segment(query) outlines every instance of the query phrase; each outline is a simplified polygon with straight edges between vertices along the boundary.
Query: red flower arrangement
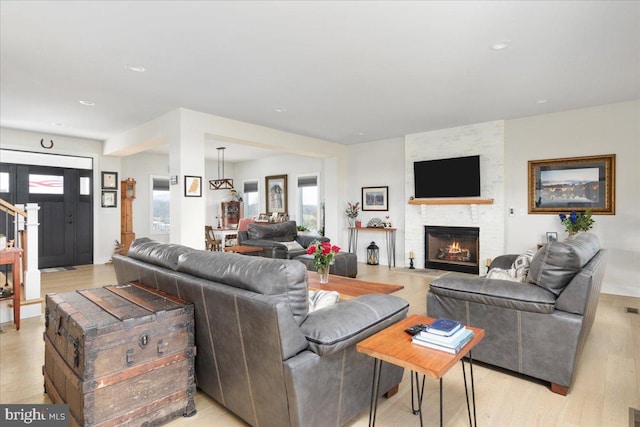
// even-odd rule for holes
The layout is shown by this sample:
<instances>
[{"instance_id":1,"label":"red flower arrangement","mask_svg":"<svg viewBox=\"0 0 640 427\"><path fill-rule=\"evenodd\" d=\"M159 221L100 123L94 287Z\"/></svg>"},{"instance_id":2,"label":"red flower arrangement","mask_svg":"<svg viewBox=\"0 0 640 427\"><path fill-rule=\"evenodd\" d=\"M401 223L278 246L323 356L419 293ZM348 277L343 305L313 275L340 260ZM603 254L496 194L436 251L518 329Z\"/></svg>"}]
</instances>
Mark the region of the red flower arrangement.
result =
<instances>
[{"instance_id":1,"label":"red flower arrangement","mask_svg":"<svg viewBox=\"0 0 640 427\"><path fill-rule=\"evenodd\" d=\"M314 255L314 265L318 271L327 269L329 266L334 264L335 254L339 252L340 248L335 245L331 245L330 242L319 242L317 241L308 246L306 253L310 255Z\"/></svg>"}]
</instances>

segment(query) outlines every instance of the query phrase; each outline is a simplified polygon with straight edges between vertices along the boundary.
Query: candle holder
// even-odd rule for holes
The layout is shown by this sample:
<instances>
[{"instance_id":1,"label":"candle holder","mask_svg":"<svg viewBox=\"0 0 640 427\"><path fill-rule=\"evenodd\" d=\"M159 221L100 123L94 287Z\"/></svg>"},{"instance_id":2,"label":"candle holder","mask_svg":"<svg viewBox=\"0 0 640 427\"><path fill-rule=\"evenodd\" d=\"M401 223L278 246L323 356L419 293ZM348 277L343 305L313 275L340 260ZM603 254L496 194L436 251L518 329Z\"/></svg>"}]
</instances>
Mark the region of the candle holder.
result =
<instances>
[{"instance_id":1,"label":"candle holder","mask_svg":"<svg viewBox=\"0 0 640 427\"><path fill-rule=\"evenodd\" d=\"M408 259L410 259L410 264L409 269L415 269L414 264L414 260L413 262L414 258L412 257Z\"/></svg>"}]
</instances>

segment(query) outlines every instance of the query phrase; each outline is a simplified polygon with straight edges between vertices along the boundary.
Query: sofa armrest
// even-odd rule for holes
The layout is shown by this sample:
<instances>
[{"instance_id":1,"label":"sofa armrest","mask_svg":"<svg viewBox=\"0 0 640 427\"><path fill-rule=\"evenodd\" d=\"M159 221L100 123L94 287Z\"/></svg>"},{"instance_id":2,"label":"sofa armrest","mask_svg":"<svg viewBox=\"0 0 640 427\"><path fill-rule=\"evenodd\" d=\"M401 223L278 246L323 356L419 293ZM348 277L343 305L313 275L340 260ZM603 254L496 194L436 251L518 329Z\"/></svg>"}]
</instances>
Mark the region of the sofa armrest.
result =
<instances>
[{"instance_id":1,"label":"sofa armrest","mask_svg":"<svg viewBox=\"0 0 640 427\"><path fill-rule=\"evenodd\" d=\"M408 302L401 298L392 295L368 294L309 313L306 319L301 325L302 332L307 338L311 350L319 355L338 353L406 317L409 306Z\"/></svg>"},{"instance_id":2,"label":"sofa armrest","mask_svg":"<svg viewBox=\"0 0 640 427\"><path fill-rule=\"evenodd\" d=\"M328 242L331 240L328 238L323 236L303 235L298 234L295 239L299 244L305 248L308 248L310 244L311 244L315 241L324 242Z\"/></svg>"},{"instance_id":3,"label":"sofa armrest","mask_svg":"<svg viewBox=\"0 0 640 427\"><path fill-rule=\"evenodd\" d=\"M517 254L508 254L506 255L501 255L492 260L489 269L496 268L504 269L505 270L510 269L513 263L518 256Z\"/></svg>"},{"instance_id":4,"label":"sofa armrest","mask_svg":"<svg viewBox=\"0 0 640 427\"><path fill-rule=\"evenodd\" d=\"M444 297L486 305L538 313L552 313L555 308L556 297L550 292L533 284L505 280L455 276L446 276L434 280L430 285L429 293Z\"/></svg>"}]
</instances>

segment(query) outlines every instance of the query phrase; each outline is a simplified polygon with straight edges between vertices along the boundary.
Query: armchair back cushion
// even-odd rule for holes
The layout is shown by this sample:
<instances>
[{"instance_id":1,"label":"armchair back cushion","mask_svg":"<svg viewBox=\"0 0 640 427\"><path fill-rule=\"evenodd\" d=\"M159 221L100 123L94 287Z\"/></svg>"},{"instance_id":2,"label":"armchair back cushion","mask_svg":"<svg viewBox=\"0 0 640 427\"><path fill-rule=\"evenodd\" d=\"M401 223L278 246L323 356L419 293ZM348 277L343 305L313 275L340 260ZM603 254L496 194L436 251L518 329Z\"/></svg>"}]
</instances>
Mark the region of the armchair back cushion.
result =
<instances>
[{"instance_id":1,"label":"armchair back cushion","mask_svg":"<svg viewBox=\"0 0 640 427\"><path fill-rule=\"evenodd\" d=\"M558 296L573 278L601 248L596 234L586 233L581 233L563 242L551 242L547 244L536 253L531 262L527 280L551 292Z\"/></svg>"},{"instance_id":2,"label":"armchair back cushion","mask_svg":"<svg viewBox=\"0 0 640 427\"><path fill-rule=\"evenodd\" d=\"M281 242L292 241L297 237L297 230L295 221L287 221L280 223L275 223L266 225L256 224L249 224L247 227L247 234L249 239L267 239Z\"/></svg>"}]
</instances>

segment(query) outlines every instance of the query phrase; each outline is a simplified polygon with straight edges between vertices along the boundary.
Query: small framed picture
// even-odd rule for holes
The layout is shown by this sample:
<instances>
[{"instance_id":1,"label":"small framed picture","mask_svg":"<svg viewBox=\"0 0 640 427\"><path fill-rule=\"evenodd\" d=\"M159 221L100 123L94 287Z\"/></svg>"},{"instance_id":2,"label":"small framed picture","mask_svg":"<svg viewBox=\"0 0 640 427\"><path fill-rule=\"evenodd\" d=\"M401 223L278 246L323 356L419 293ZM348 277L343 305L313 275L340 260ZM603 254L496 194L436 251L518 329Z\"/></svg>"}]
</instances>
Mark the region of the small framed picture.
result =
<instances>
[{"instance_id":1,"label":"small framed picture","mask_svg":"<svg viewBox=\"0 0 640 427\"><path fill-rule=\"evenodd\" d=\"M185 185L184 192L185 197L202 197L202 178L198 176L185 176L184 181Z\"/></svg>"},{"instance_id":2,"label":"small framed picture","mask_svg":"<svg viewBox=\"0 0 640 427\"><path fill-rule=\"evenodd\" d=\"M117 191L104 190L102 191L101 200L101 206L104 208L116 208L117 206Z\"/></svg>"},{"instance_id":3,"label":"small framed picture","mask_svg":"<svg viewBox=\"0 0 640 427\"><path fill-rule=\"evenodd\" d=\"M378 187L362 187L362 211L388 211L388 186L382 186Z\"/></svg>"},{"instance_id":4,"label":"small framed picture","mask_svg":"<svg viewBox=\"0 0 640 427\"><path fill-rule=\"evenodd\" d=\"M117 190L118 186L118 173L116 172L109 172L105 171L101 173L102 181L102 189L113 189Z\"/></svg>"},{"instance_id":5,"label":"small framed picture","mask_svg":"<svg viewBox=\"0 0 640 427\"><path fill-rule=\"evenodd\" d=\"M554 242L558 240L558 233L556 232L547 232L546 235L547 239L547 243L549 243Z\"/></svg>"}]
</instances>

